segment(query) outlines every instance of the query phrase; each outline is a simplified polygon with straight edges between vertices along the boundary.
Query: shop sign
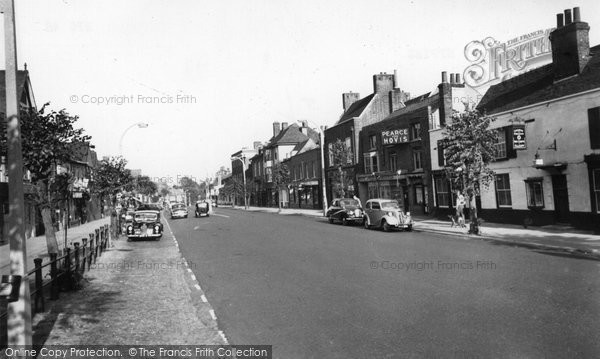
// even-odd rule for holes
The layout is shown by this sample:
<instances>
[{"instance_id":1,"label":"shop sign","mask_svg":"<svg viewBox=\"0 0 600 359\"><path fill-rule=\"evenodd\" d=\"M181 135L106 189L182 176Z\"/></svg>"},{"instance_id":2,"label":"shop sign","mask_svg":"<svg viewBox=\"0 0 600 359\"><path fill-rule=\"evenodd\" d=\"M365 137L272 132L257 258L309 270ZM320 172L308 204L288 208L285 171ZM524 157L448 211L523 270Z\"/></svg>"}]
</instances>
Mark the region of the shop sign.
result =
<instances>
[{"instance_id":1,"label":"shop sign","mask_svg":"<svg viewBox=\"0 0 600 359\"><path fill-rule=\"evenodd\" d=\"M514 127L513 128L513 149L518 150L526 149L527 148L526 143L525 130L524 126L516 126Z\"/></svg>"},{"instance_id":2,"label":"shop sign","mask_svg":"<svg viewBox=\"0 0 600 359\"><path fill-rule=\"evenodd\" d=\"M382 131L382 141L383 145L388 145L408 142L408 128L400 128L392 130Z\"/></svg>"}]
</instances>

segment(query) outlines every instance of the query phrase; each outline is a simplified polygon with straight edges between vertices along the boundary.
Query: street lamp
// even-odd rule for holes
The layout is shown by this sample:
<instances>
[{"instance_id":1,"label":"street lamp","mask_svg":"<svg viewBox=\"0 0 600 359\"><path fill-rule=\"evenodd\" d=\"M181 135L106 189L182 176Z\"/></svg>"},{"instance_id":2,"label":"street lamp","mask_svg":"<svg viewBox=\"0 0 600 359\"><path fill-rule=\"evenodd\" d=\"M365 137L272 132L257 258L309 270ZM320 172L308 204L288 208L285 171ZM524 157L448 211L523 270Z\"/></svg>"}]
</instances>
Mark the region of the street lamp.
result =
<instances>
[{"instance_id":1,"label":"street lamp","mask_svg":"<svg viewBox=\"0 0 600 359\"><path fill-rule=\"evenodd\" d=\"M326 192L325 171L324 146L325 146L324 139L324 132L325 126L316 126L311 120L305 120L311 123L317 129L319 133L320 143L321 169L321 174L322 194L322 198L323 216L326 217L327 215L327 196Z\"/></svg>"},{"instance_id":2,"label":"street lamp","mask_svg":"<svg viewBox=\"0 0 600 359\"><path fill-rule=\"evenodd\" d=\"M122 150L123 140L127 132L131 129L135 127L142 128L146 128L150 125L148 123L138 122L140 123L136 123L130 126L124 130L120 138L119 145L119 154L122 155Z\"/></svg>"},{"instance_id":3,"label":"street lamp","mask_svg":"<svg viewBox=\"0 0 600 359\"><path fill-rule=\"evenodd\" d=\"M244 204L246 211L248 208L247 200L246 187L246 174L245 176L246 168L246 164L245 160L246 160L245 156L240 156L242 157L231 157L231 160L238 160L242 163L243 185L244 200Z\"/></svg>"}]
</instances>

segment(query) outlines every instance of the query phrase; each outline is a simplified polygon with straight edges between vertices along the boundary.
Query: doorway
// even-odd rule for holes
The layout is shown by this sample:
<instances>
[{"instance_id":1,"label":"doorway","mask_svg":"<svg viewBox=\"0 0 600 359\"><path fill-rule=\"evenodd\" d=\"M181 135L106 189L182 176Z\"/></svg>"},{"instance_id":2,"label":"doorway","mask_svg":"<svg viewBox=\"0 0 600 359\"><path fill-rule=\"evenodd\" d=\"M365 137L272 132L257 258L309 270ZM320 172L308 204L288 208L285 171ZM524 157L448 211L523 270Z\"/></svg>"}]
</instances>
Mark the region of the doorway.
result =
<instances>
[{"instance_id":1,"label":"doorway","mask_svg":"<svg viewBox=\"0 0 600 359\"><path fill-rule=\"evenodd\" d=\"M553 175L552 178L553 193L555 210L555 219L557 223L570 223L570 215L568 196L567 182L566 175L560 174L562 175Z\"/></svg>"}]
</instances>

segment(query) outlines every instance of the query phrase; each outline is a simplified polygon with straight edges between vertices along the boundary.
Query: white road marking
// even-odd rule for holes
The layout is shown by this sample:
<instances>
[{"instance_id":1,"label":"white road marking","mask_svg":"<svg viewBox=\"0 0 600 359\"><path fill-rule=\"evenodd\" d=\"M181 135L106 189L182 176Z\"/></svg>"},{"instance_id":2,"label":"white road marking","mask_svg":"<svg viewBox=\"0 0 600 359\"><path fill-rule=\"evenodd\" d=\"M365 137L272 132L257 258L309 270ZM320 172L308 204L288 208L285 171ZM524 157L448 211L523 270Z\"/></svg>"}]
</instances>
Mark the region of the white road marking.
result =
<instances>
[{"instance_id":1,"label":"white road marking","mask_svg":"<svg viewBox=\"0 0 600 359\"><path fill-rule=\"evenodd\" d=\"M194 274L191 274L191 277L193 281L196 281L196 278Z\"/></svg>"},{"instance_id":2,"label":"white road marking","mask_svg":"<svg viewBox=\"0 0 600 359\"><path fill-rule=\"evenodd\" d=\"M197 284L195 284L195 288L198 290L201 290L201 287Z\"/></svg>"},{"instance_id":3,"label":"white road marking","mask_svg":"<svg viewBox=\"0 0 600 359\"><path fill-rule=\"evenodd\" d=\"M228 218L229 218L231 217L226 215L220 214L216 214L216 213L212 215L217 216Z\"/></svg>"},{"instance_id":4,"label":"white road marking","mask_svg":"<svg viewBox=\"0 0 600 359\"><path fill-rule=\"evenodd\" d=\"M213 320L217 320L217 318L213 309L210 309L209 312Z\"/></svg>"},{"instance_id":5,"label":"white road marking","mask_svg":"<svg viewBox=\"0 0 600 359\"><path fill-rule=\"evenodd\" d=\"M200 226L196 226L192 229L197 230L201 227Z\"/></svg>"},{"instance_id":6,"label":"white road marking","mask_svg":"<svg viewBox=\"0 0 600 359\"><path fill-rule=\"evenodd\" d=\"M206 295L201 295L201 298L202 302L207 303L208 302L206 297L204 296Z\"/></svg>"},{"instance_id":7,"label":"white road marking","mask_svg":"<svg viewBox=\"0 0 600 359\"><path fill-rule=\"evenodd\" d=\"M190 273L192 273L192 270L189 268L187 268L187 271Z\"/></svg>"}]
</instances>

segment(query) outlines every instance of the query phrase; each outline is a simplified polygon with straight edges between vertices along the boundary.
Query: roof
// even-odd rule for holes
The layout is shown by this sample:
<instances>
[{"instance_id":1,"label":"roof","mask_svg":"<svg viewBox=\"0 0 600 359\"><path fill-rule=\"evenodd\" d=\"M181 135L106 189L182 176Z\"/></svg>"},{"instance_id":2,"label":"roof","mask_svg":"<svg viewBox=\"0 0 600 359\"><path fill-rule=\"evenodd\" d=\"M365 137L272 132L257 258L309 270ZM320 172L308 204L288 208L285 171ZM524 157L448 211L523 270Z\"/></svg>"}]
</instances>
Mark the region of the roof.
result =
<instances>
[{"instance_id":1,"label":"roof","mask_svg":"<svg viewBox=\"0 0 600 359\"><path fill-rule=\"evenodd\" d=\"M312 141L318 142L319 136L318 132L308 127L307 128L307 136L303 133L299 125L294 123L284 129L280 131L278 135L270 139L268 147L269 146L288 144L296 144L304 142L310 138L314 140Z\"/></svg>"},{"instance_id":2,"label":"roof","mask_svg":"<svg viewBox=\"0 0 600 359\"><path fill-rule=\"evenodd\" d=\"M491 114L502 112L550 100L594 89L600 88L600 45L590 48L590 59L581 73L558 81L554 81L553 63L549 64L530 71L490 87L478 105L479 110Z\"/></svg>"},{"instance_id":3,"label":"roof","mask_svg":"<svg viewBox=\"0 0 600 359\"><path fill-rule=\"evenodd\" d=\"M404 115L409 114L416 111L428 106L433 106L432 110L438 109L439 105L438 98L439 100L439 94L435 94L430 97L427 96L431 93L427 93L409 101L405 103L406 106L397 110L393 112L380 123L387 123L387 121L397 119Z\"/></svg>"},{"instance_id":4,"label":"roof","mask_svg":"<svg viewBox=\"0 0 600 359\"><path fill-rule=\"evenodd\" d=\"M359 117L363 112L364 110L374 97L375 93L368 96L355 102L349 107L347 111L344 112L341 117L335 125L343 123L355 117Z\"/></svg>"}]
</instances>

